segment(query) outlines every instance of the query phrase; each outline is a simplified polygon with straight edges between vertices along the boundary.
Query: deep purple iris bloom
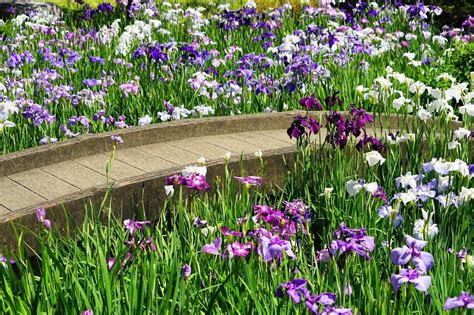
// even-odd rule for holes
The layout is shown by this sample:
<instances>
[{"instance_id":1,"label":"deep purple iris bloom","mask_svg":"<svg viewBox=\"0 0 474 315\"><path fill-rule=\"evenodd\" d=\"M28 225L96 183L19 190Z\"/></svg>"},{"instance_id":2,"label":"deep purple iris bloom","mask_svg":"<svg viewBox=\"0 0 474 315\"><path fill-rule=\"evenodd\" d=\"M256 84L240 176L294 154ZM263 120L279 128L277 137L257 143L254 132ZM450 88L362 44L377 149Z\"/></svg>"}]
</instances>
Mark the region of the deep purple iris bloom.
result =
<instances>
[{"instance_id":1,"label":"deep purple iris bloom","mask_svg":"<svg viewBox=\"0 0 474 315\"><path fill-rule=\"evenodd\" d=\"M418 291L427 292L427 291L431 284L431 276L423 276L424 273L417 269L413 269L409 266L408 269L401 269L399 274L392 274L390 280L393 286L396 291L405 283L412 283Z\"/></svg>"},{"instance_id":2,"label":"deep purple iris bloom","mask_svg":"<svg viewBox=\"0 0 474 315\"><path fill-rule=\"evenodd\" d=\"M284 296L283 288L290 297L293 301L296 304L300 302L302 297L309 297L310 293L306 287L307 283L307 280L303 279L295 279L285 283L281 283L277 288L275 293L276 297L281 298Z\"/></svg>"},{"instance_id":3,"label":"deep purple iris bloom","mask_svg":"<svg viewBox=\"0 0 474 315\"><path fill-rule=\"evenodd\" d=\"M181 267L182 275L183 279L185 280L189 278L191 274L192 270L190 265L186 264Z\"/></svg>"},{"instance_id":4,"label":"deep purple iris bloom","mask_svg":"<svg viewBox=\"0 0 474 315\"><path fill-rule=\"evenodd\" d=\"M391 255L392 262L397 265L406 265L412 260L414 264L420 271L424 273L428 271L433 267L434 263L434 259L432 254L420 250L427 245L427 242L418 240L406 234L405 238L407 246L403 246L402 248L396 248L392 250Z\"/></svg>"},{"instance_id":5,"label":"deep purple iris bloom","mask_svg":"<svg viewBox=\"0 0 474 315\"><path fill-rule=\"evenodd\" d=\"M310 95L312 96L307 96L300 99L299 103L300 105L305 107L308 110L314 110L315 108L318 110L322 110L322 106L318 100L316 99L314 95Z\"/></svg>"},{"instance_id":6,"label":"deep purple iris bloom","mask_svg":"<svg viewBox=\"0 0 474 315\"><path fill-rule=\"evenodd\" d=\"M260 244L258 249L259 253L262 257L263 261L266 262L276 259L283 260L283 253L290 257L294 260L296 257L291 248L290 242L285 240L281 240L279 236L275 235L276 236L269 237L265 236L261 236L259 239Z\"/></svg>"},{"instance_id":7,"label":"deep purple iris bloom","mask_svg":"<svg viewBox=\"0 0 474 315\"><path fill-rule=\"evenodd\" d=\"M448 298L445 303L444 308L444 310L447 310L456 308L460 307L464 307L468 309L474 309L474 301L473 296L466 292L462 292L460 296L453 298Z\"/></svg>"},{"instance_id":8,"label":"deep purple iris bloom","mask_svg":"<svg viewBox=\"0 0 474 315\"><path fill-rule=\"evenodd\" d=\"M126 231L127 229L130 233L130 235L132 235L137 231L138 231L142 230L145 225L150 225L151 223L151 221L136 221L129 219L123 221Z\"/></svg>"},{"instance_id":9,"label":"deep purple iris bloom","mask_svg":"<svg viewBox=\"0 0 474 315\"><path fill-rule=\"evenodd\" d=\"M113 11L113 7L110 3L104 2L102 3L100 3L97 8L99 10L97 11L104 12L111 12Z\"/></svg>"}]
</instances>

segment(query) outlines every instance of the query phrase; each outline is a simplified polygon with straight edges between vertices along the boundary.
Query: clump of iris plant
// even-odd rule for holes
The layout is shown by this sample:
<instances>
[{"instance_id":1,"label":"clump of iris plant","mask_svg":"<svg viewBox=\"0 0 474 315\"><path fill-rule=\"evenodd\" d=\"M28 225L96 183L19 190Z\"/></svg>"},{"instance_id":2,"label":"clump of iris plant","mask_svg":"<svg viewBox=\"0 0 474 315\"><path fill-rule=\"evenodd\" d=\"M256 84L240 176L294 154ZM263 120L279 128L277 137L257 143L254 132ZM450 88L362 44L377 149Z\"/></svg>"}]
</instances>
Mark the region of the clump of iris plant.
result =
<instances>
[{"instance_id":1,"label":"clump of iris plant","mask_svg":"<svg viewBox=\"0 0 474 315\"><path fill-rule=\"evenodd\" d=\"M398 291L400 287L404 284L413 284L416 289L425 293L426 295L431 283L431 277L424 274L425 273L416 268L414 270L410 265L407 269L401 268L399 274L392 274L390 280L395 290Z\"/></svg>"},{"instance_id":2,"label":"clump of iris plant","mask_svg":"<svg viewBox=\"0 0 474 315\"><path fill-rule=\"evenodd\" d=\"M456 308L459 308L474 309L474 300L472 295L466 292L462 292L458 297L450 298L447 299L444 305L444 310L448 310Z\"/></svg>"},{"instance_id":3,"label":"clump of iris plant","mask_svg":"<svg viewBox=\"0 0 474 315\"><path fill-rule=\"evenodd\" d=\"M370 260L371 258L369 254L375 249L374 237L367 235L367 229L363 228L352 229L347 227L344 222L341 222L339 229L335 231L336 239L331 242L330 247L320 250L317 254L317 260L321 262L326 262L330 261L331 257L345 253L354 253Z\"/></svg>"},{"instance_id":4,"label":"clump of iris plant","mask_svg":"<svg viewBox=\"0 0 474 315\"><path fill-rule=\"evenodd\" d=\"M405 238L407 246L393 249L391 253L392 263L403 266L413 262L415 269L408 265L408 269L401 268L399 274L392 274L390 280L395 290L398 291L401 286L405 283L412 283L417 290L425 293L426 295L431 283L431 277L425 274L434 266L434 257L429 253L421 250L427 245L427 241L420 241L406 234Z\"/></svg>"},{"instance_id":5,"label":"clump of iris plant","mask_svg":"<svg viewBox=\"0 0 474 315\"><path fill-rule=\"evenodd\" d=\"M184 186L196 191L200 192L205 191L209 191L211 187L209 183L206 181L206 177L207 169L205 166L200 166L198 167L188 167L183 170L181 174L177 174L167 177L165 181L166 185L165 187L170 187L175 185L179 185ZM167 191L172 191L168 188Z\"/></svg>"},{"instance_id":6,"label":"clump of iris plant","mask_svg":"<svg viewBox=\"0 0 474 315\"><path fill-rule=\"evenodd\" d=\"M325 292L317 295L310 292L307 287L308 281L305 279L297 278L280 284L276 289L275 296L279 298L283 298L287 294L295 304L299 304L303 300L308 309L315 314L341 314L348 315L352 314L352 310L345 308L332 306L336 303L336 294L331 292Z\"/></svg>"}]
</instances>

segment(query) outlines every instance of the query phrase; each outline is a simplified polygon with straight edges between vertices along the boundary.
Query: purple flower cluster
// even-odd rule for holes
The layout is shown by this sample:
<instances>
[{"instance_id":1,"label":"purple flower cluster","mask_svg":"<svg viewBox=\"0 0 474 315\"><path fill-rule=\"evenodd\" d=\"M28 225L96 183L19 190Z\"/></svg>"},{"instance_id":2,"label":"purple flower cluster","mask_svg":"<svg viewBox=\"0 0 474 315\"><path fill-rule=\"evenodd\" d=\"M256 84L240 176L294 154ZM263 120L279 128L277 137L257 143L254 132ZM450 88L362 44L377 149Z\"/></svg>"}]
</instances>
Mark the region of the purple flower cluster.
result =
<instances>
[{"instance_id":1,"label":"purple flower cluster","mask_svg":"<svg viewBox=\"0 0 474 315\"><path fill-rule=\"evenodd\" d=\"M397 291L403 283L412 283L417 290L427 293L431 283L431 277L425 274L434 266L434 258L430 253L422 251L423 247L425 247L427 243L426 241L419 241L408 235L405 235L406 245L401 248L396 248L392 250L391 255L392 262L397 265L405 266L411 262L413 262L415 269L408 265L408 269L401 269L399 274L392 274L390 280L395 290Z\"/></svg>"},{"instance_id":2,"label":"purple flower cluster","mask_svg":"<svg viewBox=\"0 0 474 315\"><path fill-rule=\"evenodd\" d=\"M472 295L466 292L462 292L460 296L453 298L448 298L445 303L444 305L444 309L447 310L458 308L474 309L474 299Z\"/></svg>"},{"instance_id":3,"label":"purple flower cluster","mask_svg":"<svg viewBox=\"0 0 474 315\"><path fill-rule=\"evenodd\" d=\"M302 224L310 221L310 209L300 200L293 200L295 201L285 203L285 211L280 211L266 205L255 205L254 208L255 215L253 220L257 227L245 233L231 229L227 226L220 227L222 235L226 241L226 245L223 246L223 237L216 238L212 243L204 245L201 251L204 253L231 259L234 257L246 257L252 252L261 257L262 261L280 264L286 256L294 260L296 257L293 251L291 238L296 234L298 226L303 226L302 231L306 233L306 228ZM206 236L208 231L213 228L208 227L207 221L197 217L194 222L194 226L206 231ZM248 221L246 218L239 218L236 223L241 225ZM220 250L225 247L224 253Z\"/></svg>"},{"instance_id":4,"label":"purple flower cluster","mask_svg":"<svg viewBox=\"0 0 474 315\"><path fill-rule=\"evenodd\" d=\"M256 223L263 225L270 230L271 234L277 234L286 239L288 239L296 234L298 229L304 233L307 233L306 225L311 221L311 212L308 206L298 199L291 202L285 202L285 210L281 211L267 205L254 205L253 211L255 215L253 219Z\"/></svg>"},{"instance_id":5,"label":"purple flower cluster","mask_svg":"<svg viewBox=\"0 0 474 315\"><path fill-rule=\"evenodd\" d=\"M318 122L313 118L304 117L300 115L296 115L290 127L287 129L287 133L290 138L298 139L302 137L308 139L309 139L311 134L315 135L320 131L320 126Z\"/></svg>"},{"instance_id":6,"label":"purple flower cluster","mask_svg":"<svg viewBox=\"0 0 474 315\"><path fill-rule=\"evenodd\" d=\"M318 261L327 262L335 255L352 252L369 260L371 259L370 254L375 248L374 237L368 236L367 233L367 229L363 228L355 229L348 228L342 221L339 228L335 233L336 239L331 242L329 249L323 249L318 252Z\"/></svg>"},{"instance_id":7,"label":"purple flower cluster","mask_svg":"<svg viewBox=\"0 0 474 315\"><path fill-rule=\"evenodd\" d=\"M312 313L321 315L326 314L341 314L348 315L352 314L352 310L345 308L339 308L332 305L336 303L336 294L331 292L326 292L316 295L311 293L306 287L308 282L306 279L301 279L297 278L279 285L276 290L275 295L279 298L283 298L285 293L290 297L295 304L298 304L301 300L305 299L305 304Z\"/></svg>"},{"instance_id":8,"label":"purple flower cluster","mask_svg":"<svg viewBox=\"0 0 474 315\"><path fill-rule=\"evenodd\" d=\"M144 235L144 233L141 233L144 227L151 225L151 221L137 221L130 219L125 219L123 223L125 230L128 231L128 239L124 241L124 244L128 246L128 251L123 258L121 266L124 267L131 260L133 256L133 252L138 248L143 252L150 251L156 251L157 247L153 237L149 237ZM109 270L110 270L114 267L116 262L116 258L110 257L107 261L107 265Z\"/></svg>"},{"instance_id":9,"label":"purple flower cluster","mask_svg":"<svg viewBox=\"0 0 474 315\"><path fill-rule=\"evenodd\" d=\"M211 187L207 181L205 175L200 174L192 172L184 176L185 175L176 174L166 178L166 185L179 185L184 186L196 191L200 192L204 191L209 191Z\"/></svg>"},{"instance_id":10,"label":"purple flower cluster","mask_svg":"<svg viewBox=\"0 0 474 315\"><path fill-rule=\"evenodd\" d=\"M258 176L250 176L242 177L234 176L235 179L241 183L247 186L258 186L262 185L262 178Z\"/></svg>"}]
</instances>

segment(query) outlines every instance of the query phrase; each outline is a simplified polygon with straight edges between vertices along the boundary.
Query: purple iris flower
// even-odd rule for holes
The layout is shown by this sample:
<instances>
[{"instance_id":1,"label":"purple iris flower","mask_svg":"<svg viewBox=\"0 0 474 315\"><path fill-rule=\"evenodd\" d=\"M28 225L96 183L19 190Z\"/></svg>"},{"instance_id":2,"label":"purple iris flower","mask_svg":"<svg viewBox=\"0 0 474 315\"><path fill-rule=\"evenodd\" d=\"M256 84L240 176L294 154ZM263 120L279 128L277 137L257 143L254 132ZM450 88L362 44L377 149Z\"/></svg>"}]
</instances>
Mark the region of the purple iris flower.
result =
<instances>
[{"instance_id":1,"label":"purple iris flower","mask_svg":"<svg viewBox=\"0 0 474 315\"><path fill-rule=\"evenodd\" d=\"M181 267L182 275L183 279L185 280L189 278L191 274L192 270L190 265L186 264Z\"/></svg>"},{"instance_id":2,"label":"purple iris flower","mask_svg":"<svg viewBox=\"0 0 474 315\"><path fill-rule=\"evenodd\" d=\"M214 255L220 255L220 251L219 253L222 243L222 238L216 238L211 244L207 244L202 247L201 251L204 253Z\"/></svg>"},{"instance_id":3,"label":"purple iris flower","mask_svg":"<svg viewBox=\"0 0 474 315\"><path fill-rule=\"evenodd\" d=\"M36 211L36 216L38 221L44 225L47 229L51 229L51 221L47 219L46 218L46 210L43 208L37 208Z\"/></svg>"},{"instance_id":4,"label":"purple iris flower","mask_svg":"<svg viewBox=\"0 0 474 315\"><path fill-rule=\"evenodd\" d=\"M115 135L113 135L112 134L111 139L113 143L121 145L124 144L124 140L119 136Z\"/></svg>"},{"instance_id":5,"label":"purple iris flower","mask_svg":"<svg viewBox=\"0 0 474 315\"><path fill-rule=\"evenodd\" d=\"M234 230L228 229L230 228L226 226L222 226L221 229L221 233L222 231L223 236L231 236L243 238L243 236L244 236L242 232L239 232Z\"/></svg>"},{"instance_id":6,"label":"purple iris flower","mask_svg":"<svg viewBox=\"0 0 474 315\"><path fill-rule=\"evenodd\" d=\"M401 269L399 274L392 274L390 280L393 286L396 291L405 283L412 283L418 291L427 292L427 291L431 284L431 276L423 276L424 273L417 269L412 269L409 265L408 269Z\"/></svg>"},{"instance_id":7,"label":"purple iris flower","mask_svg":"<svg viewBox=\"0 0 474 315\"><path fill-rule=\"evenodd\" d=\"M285 283L281 283L277 288L275 293L276 297L281 298L284 296L283 290L284 288L286 292L290 297L293 301L296 304L300 302L302 297L308 297L310 294L307 288L306 289L307 281L308 280L302 279L294 279Z\"/></svg>"},{"instance_id":8,"label":"purple iris flower","mask_svg":"<svg viewBox=\"0 0 474 315\"><path fill-rule=\"evenodd\" d=\"M140 231L146 225L150 225L151 223L151 221L136 221L129 219L123 221L126 231L127 229L130 233L130 235L133 235L136 231Z\"/></svg>"},{"instance_id":9,"label":"purple iris flower","mask_svg":"<svg viewBox=\"0 0 474 315\"><path fill-rule=\"evenodd\" d=\"M464 307L468 309L474 309L474 301L473 296L466 292L462 292L460 296L453 298L448 298L445 303L444 308L444 310L448 310L461 307Z\"/></svg>"},{"instance_id":10,"label":"purple iris flower","mask_svg":"<svg viewBox=\"0 0 474 315\"><path fill-rule=\"evenodd\" d=\"M0 256L0 265L1 263L5 263L9 262L10 264L14 264L16 263L15 260L6 258L7 257Z\"/></svg>"},{"instance_id":11,"label":"purple iris flower","mask_svg":"<svg viewBox=\"0 0 474 315\"><path fill-rule=\"evenodd\" d=\"M338 251L341 253L350 252L354 252L361 256L365 257L366 259L370 260L371 258L368 253L372 252L375 247L374 237L368 236L367 233L367 229L364 228L354 229L349 228L341 221L340 228L334 232L337 238L337 239L332 241L331 244L330 254L333 255Z\"/></svg>"},{"instance_id":12,"label":"purple iris flower","mask_svg":"<svg viewBox=\"0 0 474 315\"><path fill-rule=\"evenodd\" d=\"M200 175L195 173L191 173L188 177L185 178L186 183L186 187L187 187L191 189L196 190L200 192L204 190L208 191L210 190L210 186L206 179L204 175Z\"/></svg>"},{"instance_id":13,"label":"purple iris flower","mask_svg":"<svg viewBox=\"0 0 474 315\"><path fill-rule=\"evenodd\" d=\"M299 104L302 106L306 107L307 110L314 110L315 108L318 110L322 110L322 106L318 100L316 99L314 95L312 95L310 96L304 97L300 99Z\"/></svg>"},{"instance_id":14,"label":"purple iris flower","mask_svg":"<svg viewBox=\"0 0 474 315\"><path fill-rule=\"evenodd\" d=\"M305 130L303 126L296 120L295 120L289 128L288 127L287 133L290 138L291 139L295 138L296 139L300 138L304 133L305 135Z\"/></svg>"},{"instance_id":15,"label":"purple iris flower","mask_svg":"<svg viewBox=\"0 0 474 315\"><path fill-rule=\"evenodd\" d=\"M81 315L93 315L93 311L92 309L88 309L82 312L81 311Z\"/></svg>"},{"instance_id":16,"label":"purple iris flower","mask_svg":"<svg viewBox=\"0 0 474 315\"><path fill-rule=\"evenodd\" d=\"M279 236L275 235L276 236L269 237L265 236L261 236L259 239L260 244L258 249L259 253L262 257L263 261L266 262L279 258L281 261L283 258L283 253L290 257L294 260L296 257L291 248L290 242L285 240L281 240Z\"/></svg>"},{"instance_id":17,"label":"purple iris flower","mask_svg":"<svg viewBox=\"0 0 474 315\"><path fill-rule=\"evenodd\" d=\"M96 64L99 63L103 65L105 64L105 62L103 58L96 56L90 56L89 59L89 61Z\"/></svg>"},{"instance_id":18,"label":"purple iris flower","mask_svg":"<svg viewBox=\"0 0 474 315\"><path fill-rule=\"evenodd\" d=\"M10 67L13 68L19 67L22 63L21 56L17 54L12 52L9 57L7 61Z\"/></svg>"},{"instance_id":19,"label":"purple iris flower","mask_svg":"<svg viewBox=\"0 0 474 315\"><path fill-rule=\"evenodd\" d=\"M318 314L321 315L338 315L336 314L345 315L351 315L352 313L352 309L340 308L339 308L332 306L327 306Z\"/></svg>"},{"instance_id":20,"label":"purple iris flower","mask_svg":"<svg viewBox=\"0 0 474 315\"><path fill-rule=\"evenodd\" d=\"M97 11L104 12L108 12L108 13L113 11L113 7L110 3L106 2L102 2L104 3L100 3L97 8L99 10Z\"/></svg>"},{"instance_id":21,"label":"purple iris flower","mask_svg":"<svg viewBox=\"0 0 474 315\"><path fill-rule=\"evenodd\" d=\"M311 310L313 313L318 314L318 310L320 305L322 305L326 306L334 304L336 301L336 293L326 292L318 295L312 295L308 297L307 298L305 303L309 310Z\"/></svg>"},{"instance_id":22,"label":"purple iris flower","mask_svg":"<svg viewBox=\"0 0 474 315\"><path fill-rule=\"evenodd\" d=\"M258 176L250 176L242 177L234 176L234 178L243 184L250 186L260 186L262 183L262 178Z\"/></svg>"},{"instance_id":23,"label":"purple iris flower","mask_svg":"<svg viewBox=\"0 0 474 315\"><path fill-rule=\"evenodd\" d=\"M423 273L429 271L433 267L434 263L434 259L432 254L420 250L427 245L427 242L418 240L406 234L405 238L407 246L403 246L402 248L396 248L392 250L391 255L392 262L397 265L406 265L412 260L415 266Z\"/></svg>"},{"instance_id":24,"label":"purple iris flower","mask_svg":"<svg viewBox=\"0 0 474 315\"><path fill-rule=\"evenodd\" d=\"M174 110L174 108L171 104L170 102L166 101L163 102L166 109L166 111L169 115L173 114Z\"/></svg>"},{"instance_id":25,"label":"purple iris flower","mask_svg":"<svg viewBox=\"0 0 474 315\"><path fill-rule=\"evenodd\" d=\"M205 220L199 217L196 217L193 222L193 225L196 227L201 228L205 228L203 227L207 226L207 223L209 223Z\"/></svg>"},{"instance_id":26,"label":"purple iris flower","mask_svg":"<svg viewBox=\"0 0 474 315\"><path fill-rule=\"evenodd\" d=\"M254 245L250 242L246 243L241 243L237 241L235 241L231 244L229 244L227 248L231 256L245 257L249 255Z\"/></svg>"}]
</instances>

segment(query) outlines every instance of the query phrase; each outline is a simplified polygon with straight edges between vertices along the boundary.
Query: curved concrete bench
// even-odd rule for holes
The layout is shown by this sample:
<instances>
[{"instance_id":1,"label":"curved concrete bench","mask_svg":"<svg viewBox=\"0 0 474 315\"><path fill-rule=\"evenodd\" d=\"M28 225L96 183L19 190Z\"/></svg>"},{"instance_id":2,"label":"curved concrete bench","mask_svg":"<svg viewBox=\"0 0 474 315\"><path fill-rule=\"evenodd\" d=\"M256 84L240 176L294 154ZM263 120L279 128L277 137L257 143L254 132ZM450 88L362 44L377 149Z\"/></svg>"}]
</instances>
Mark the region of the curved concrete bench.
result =
<instances>
[{"instance_id":1,"label":"curved concrete bench","mask_svg":"<svg viewBox=\"0 0 474 315\"><path fill-rule=\"evenodd\" d=\"M290 140L286 132L295 114L304 112L286 112L183 120L132 128L97 134L84 135L74 139L0 156L0 240L11 246L15 244L15 236L12 232L12 223L35 230L40 226L35 215L36 208L44 207L55 226L64 228L66 220L64 209L68 211L69 221L82 222L85 204L100 206L106 191L106 166L112 151L111 135L119 135L125 140L125 145L118 145L109 178L113 186L109 196L113 211L131 217L134 205L143 201L148 216L152 217L165 198L164 178L182 170L184 166L194 164L201 155L206 158L209 180L223 174L224 155L228 152L232 153L228 166L238 173L240 160L243 164L247 175L257 174L260 162L253 154L262 150L266 164L264 180L273 183L282 183L287 170L282 160L292 161L296 147L295 140ZM376 121L369 132L380 136L384 130L397 130L401 121L405 121L404 131L411 125L412 120L392 116L376 117ZM325 112L313 112L315 116L325 125ZM320 131L324 140L326 131L323 127Z\"/></svg>"}]
</instances>

